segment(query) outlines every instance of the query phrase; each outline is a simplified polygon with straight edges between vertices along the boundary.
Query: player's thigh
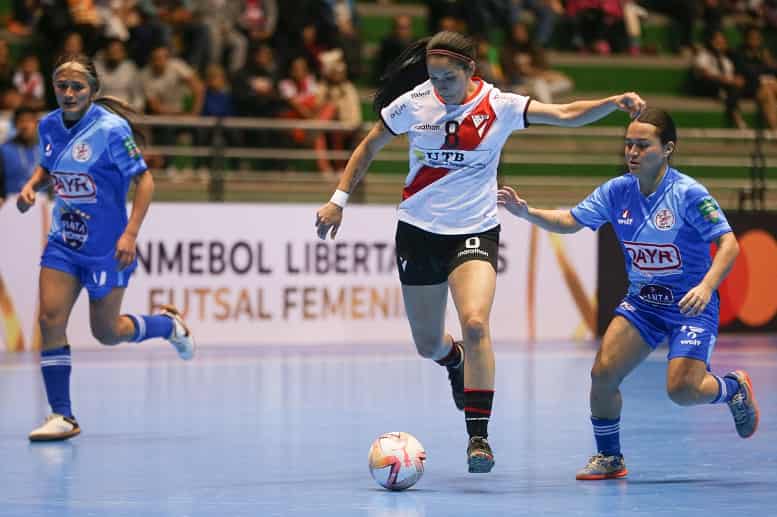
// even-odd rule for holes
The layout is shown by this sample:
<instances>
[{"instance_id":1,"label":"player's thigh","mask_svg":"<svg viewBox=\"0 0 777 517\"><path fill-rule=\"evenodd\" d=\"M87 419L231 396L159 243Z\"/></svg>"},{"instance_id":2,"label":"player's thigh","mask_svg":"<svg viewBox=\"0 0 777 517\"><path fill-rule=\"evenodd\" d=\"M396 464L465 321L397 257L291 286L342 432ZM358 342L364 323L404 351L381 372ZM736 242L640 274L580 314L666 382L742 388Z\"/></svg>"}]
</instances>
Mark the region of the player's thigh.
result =
<instances>
[{"instance_id":1,"label":"player's thigh","mask_svg":"<svg viewBox=\"0 0 777 517\"><path fill-rule=\"evenodd\" d=\"M706 363L702 360L689 357L675 357L668 362L666 384L667 392L671 393L688 389L694 389L700 386L708 372Z\"/></svg>"},{"instance_id":2,"label":"player's thigh","mask_svg":"<svg viewBox=\"0 0 777 517\"><path fill-rule=\"evenodd\" d=\"M431 285L402 285L402 290L406 313L416 345L420 348L425 347L436 347L441 344L444 333L445 317L448 287L447 283Z\"/></svg>"},{"instance_id":3,"label":"player's thigh","mask_svg":"<svg viewBox=\"0 0 777 517\"><path fill-rule=\"evenodd\" d=\"M456 307L462 326L469 324L473 319L487 326L490 313L493 303L496 285L496 271L490 262L482 260L469 260L458 265L451 273L449 277L449 284L452 298Z\"/></svg>"},{"instance_id":4,"label":"player's thigh","mask_svg":"<svg viewBox=\"0 0 777 517\"><path fill-rule=\"evenodd\" d=\"M65 326L81 289L81 284L79 279L71 273L44 266L40 269L39 282L39 311L41 323L44 327Z\"/></svg>"},{"instance_id":5,"label":"player's thigh","mask_svg":"<svg viewBox=\"0 0 777 517\"><path fill-rule=\"evenodd\" d=\"M95 336L104 336L112 334L114 327L119 316L123 299L126 289L121 287L115 287L109 291L106 295L98 299L90 298L90 324L92 331Z\"/></svg>"},{"instance_id":6,"label":"player's thigh","mask_svg":"<svg viewBox=\"0 0 777 517\"><path fill-rule=\"evenodd\" d=\"M608 326L597 354L592 371L592 377L618 383L648 357L652 350L635 326L623 316L616 315Z\"/></svg>"}]
</instances>

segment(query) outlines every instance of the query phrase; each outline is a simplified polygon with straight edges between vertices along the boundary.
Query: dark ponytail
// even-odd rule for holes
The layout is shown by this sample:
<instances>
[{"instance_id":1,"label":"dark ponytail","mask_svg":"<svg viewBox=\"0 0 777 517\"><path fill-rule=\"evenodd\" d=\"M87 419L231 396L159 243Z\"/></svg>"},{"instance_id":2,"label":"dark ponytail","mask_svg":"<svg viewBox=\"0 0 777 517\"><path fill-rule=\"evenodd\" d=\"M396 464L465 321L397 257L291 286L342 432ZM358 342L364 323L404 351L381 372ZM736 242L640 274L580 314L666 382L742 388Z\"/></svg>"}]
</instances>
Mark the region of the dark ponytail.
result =
<instances>
[{"instance_id":1,"label":"dark ponytail","mask_svg":"<svg viewBox=\"0 0 777 517\"><path fill-rule=\"evenodd\" d=\"M388 67L385 72L381 75L373 103L373 110L379 114L381 109L389 104L398 97L428 79L428 73L426 65L426 56L428 51L435 50L447 51L456 56L458 61L464 66L469 62L475 63L476 51L475 43L469 38L459 33L448 31L442 31L429 38L424 38L413 43L400 54Z\"/></svg>"},{"instance_id":2,"label":"dark ponytail","mask_svg":"<svg viewBox=\"0 0 777 517\"><path fill-rule=\"evenodd\" d=\"M125 119L129 125L134 137L140 145L144 145L147 140L145 132L139 129L133 119L137 112L127 103L117 98L109 96L102 96L97 98L93 101L113 113ZM79 53L77 54L65 54L60 56L55 63L53 77L63 68L72 63L78 67L77 69L84 73L91 88L94 94L99 92L100 86L99 78L94 63L88 56Z\"/></svg>"}]
</instances>

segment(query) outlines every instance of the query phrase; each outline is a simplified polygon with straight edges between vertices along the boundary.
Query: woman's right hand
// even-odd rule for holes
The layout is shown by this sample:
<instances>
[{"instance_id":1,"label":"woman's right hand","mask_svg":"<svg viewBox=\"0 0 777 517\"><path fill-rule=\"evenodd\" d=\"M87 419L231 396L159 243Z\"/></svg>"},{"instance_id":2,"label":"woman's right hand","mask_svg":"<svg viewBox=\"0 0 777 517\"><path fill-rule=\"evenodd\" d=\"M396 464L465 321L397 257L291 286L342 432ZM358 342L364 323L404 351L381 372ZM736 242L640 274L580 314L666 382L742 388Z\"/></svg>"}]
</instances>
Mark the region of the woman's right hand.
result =
<instances>
[{"instance_id":1,"label":"woman's right hand","mask_svg":"<svg viewBox=\"0 0 777 517\"><path fill-rule=\"evenodd\" d=\"M331 202L328 202L319 209L316 213L316 220L315 224L318 237L323 240L326 240L327 233L330 233L331 238L334 239L342 221L343 208Z\"/></svg>"},{"instance_id":2,"label":"woman's right hand","mask_svg":"<svg viewBox=\"0 0 777 517\"><path fill-rule=\"evenodd\" d=\"M16 200L17 209L22 213L25 213L35 203L36 193L30 184L26 184L22 189Z\"/></svg>"},{"instance_id":3,"label":"woman's right hand","mask_svg":"<svg viewBox=\"0 0 777 517\"><path fill-rule=\"evenodd\" d=\"M525 200L519 197L517 192L511 186L502 186L497 193L497 203L505 208L514 215L521 218L525 218L528 214L528 205Z\"/></svg>"}]
</instances>

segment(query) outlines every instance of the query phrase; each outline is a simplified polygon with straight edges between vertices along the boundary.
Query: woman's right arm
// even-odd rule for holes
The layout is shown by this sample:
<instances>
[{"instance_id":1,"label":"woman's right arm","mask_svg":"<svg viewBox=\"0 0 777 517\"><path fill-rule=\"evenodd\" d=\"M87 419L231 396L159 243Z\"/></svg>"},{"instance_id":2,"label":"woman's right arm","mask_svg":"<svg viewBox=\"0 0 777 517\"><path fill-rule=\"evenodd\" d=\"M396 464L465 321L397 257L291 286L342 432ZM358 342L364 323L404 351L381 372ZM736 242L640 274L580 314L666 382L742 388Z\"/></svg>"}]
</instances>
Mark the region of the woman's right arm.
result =
<instances>
[{"instance_id":1,"label":"woman's right arm","mask_svg":"<svg viewBox=\"0 0 777 517\"><path fill-rule=\"evenodd\" d=\"M498 190L497 197L498 204L505 207L508 211L514 215L540 227L548 231L556 233L575 233L584 227L574 218L569 210L553 210L539 209L531 207L522 199L512 187L504 186Z\"/></svg>"},{"instance_id":2,"label":"woman's right arm","mask_svg":"<svg viewBox=\"0 0 777 517\"><path fill-rule=\"evenodd\" d=\"M316 223L318 238L325 239L331 228L331 238L335 237L341 223L343 209L348 196L363 178L377 153L395 136L385 125L381 119L372 128L356 148L347 163L332 199L317 211Z\"/></svg>"},{"instance_id":3,"label":"woman's right arm","mask_svg":"<svg viewBox=\"0 0 777 517\"><path fill-rule=\"evenodd\" d=\"M41 166L37 166L31 177L22 189L17 199L17 207L22 214L27 211L35 202L36 192L46 187L51 180L51 176L47 170Z\"/></svg>"}]
</instances>

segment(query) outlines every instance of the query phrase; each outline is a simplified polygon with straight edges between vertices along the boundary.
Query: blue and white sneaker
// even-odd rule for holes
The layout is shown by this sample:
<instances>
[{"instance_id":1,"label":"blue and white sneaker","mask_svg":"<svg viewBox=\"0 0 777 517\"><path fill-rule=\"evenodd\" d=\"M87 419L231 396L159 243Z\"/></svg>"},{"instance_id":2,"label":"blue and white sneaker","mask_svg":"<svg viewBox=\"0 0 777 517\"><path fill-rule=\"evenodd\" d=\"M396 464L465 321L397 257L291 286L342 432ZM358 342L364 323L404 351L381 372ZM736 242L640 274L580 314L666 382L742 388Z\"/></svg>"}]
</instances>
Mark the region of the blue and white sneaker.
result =
<instances>
[{"instance_id":1,"label":"blue and white sneaker","mask_svg":"<svg viewBox=\"0 0 777 517\"><path fill-rule=\"evenodd\" d=\"M184 360L191 360L194 355L196 346L192 335L188 327L184 321L179 311L173 305L163 305L160 310L160 314L170 317L173 322L173 330L171 334L167 339L175 348L180 358Z\"/></svg>"},{"instance_id":2,"label":"blue and white sneaker","mask_svg":"<svg viewBox=\"0 0 777 517\"><path fill-rule=\"evenodd\" d=\"M613 479L625 477L628 473L623 456L623 455L615 455L605 456L601 452L590 458L586 466L577 472L576 477L577 480L596 480Z\"/></svg>"},{"instance_id":3,"label":"blue and white sneaker","mask_svg":"<svg viewBox=\"0 0 777 517\"><path fill-rule=\"evenodd\" d=\"M739 385L739 390L734 395L728 403L729 408L734 419L736 429L740 437L744 438L748 438L754 434L757 429L760 418L760 411L754 393L751 380L748 374L742 370L735 370L725 375L725 378L730 378L736 380Z\"/></svg>"}]
</instances>

